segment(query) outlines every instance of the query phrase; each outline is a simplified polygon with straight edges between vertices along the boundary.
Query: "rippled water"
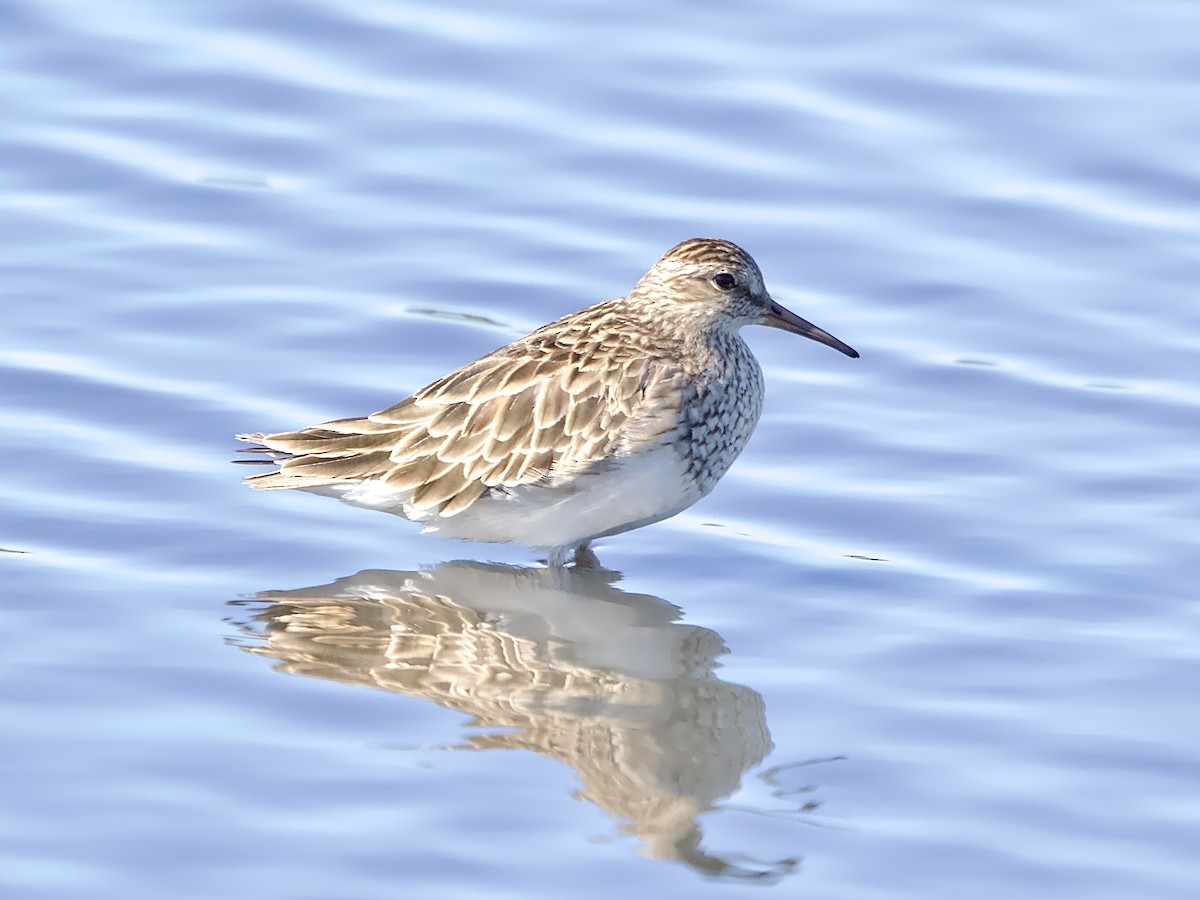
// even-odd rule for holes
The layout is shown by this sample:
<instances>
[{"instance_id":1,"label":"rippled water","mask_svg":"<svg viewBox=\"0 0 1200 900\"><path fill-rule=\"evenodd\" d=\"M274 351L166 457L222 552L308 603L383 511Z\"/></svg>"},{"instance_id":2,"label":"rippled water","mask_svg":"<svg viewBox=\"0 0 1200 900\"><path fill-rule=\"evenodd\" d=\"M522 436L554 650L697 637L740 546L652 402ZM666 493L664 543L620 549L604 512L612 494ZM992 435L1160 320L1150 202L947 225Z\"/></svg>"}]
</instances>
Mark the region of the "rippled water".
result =
<instances>
[{"instance_id":1,"label":"rippled water","mask_svg":"<svg viewBox=\"0 0 1200 900\"><path fill-rule=\"evenodd\" d=\"M821 7L598 4L267 3L16 2L0 9L3 272L0 611L0 888L10 897L726 896L742 881L806 897L1193 897L1200 885L1197 562L1200 311L1199 7L1192 3L839 3ZM748 450L711 498L673 521L601 543L602 571L553 576L522 549L437 542L396 521L309 496L253 494L240 484L231 434L369 412L543 321L625 290L673 242L704 233L736 240L755 254L776 297L861 350L861 361L764 329L747 334L768 373L767 414Z\"/></svg>"}]
</instances>

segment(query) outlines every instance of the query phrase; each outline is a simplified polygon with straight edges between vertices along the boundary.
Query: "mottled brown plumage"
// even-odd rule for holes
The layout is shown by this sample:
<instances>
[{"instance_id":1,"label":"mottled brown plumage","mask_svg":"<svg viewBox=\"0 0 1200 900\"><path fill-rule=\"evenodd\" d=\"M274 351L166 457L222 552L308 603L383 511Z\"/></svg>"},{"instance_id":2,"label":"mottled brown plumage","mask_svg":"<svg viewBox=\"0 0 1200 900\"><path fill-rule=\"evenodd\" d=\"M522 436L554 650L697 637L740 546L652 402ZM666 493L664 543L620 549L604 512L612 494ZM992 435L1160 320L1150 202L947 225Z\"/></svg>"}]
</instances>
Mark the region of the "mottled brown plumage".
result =
<instances>
[{"instance_id":1,"label":"mottled brown plumage","mask_svg":"<svg viewBox=\"0 0 1200 900\"><path fill-rule=\"evenodd\" d=\"M641 280L630 295L570 314L437 380L391 407L363 418L341 419L293 432L238 436L280 454L279 470L247 479L257 488L330 489L351 502L402 514L446 535L496 541L512 540L552 549L555 562L589 540L671 516L707 493L741 450L757 422L763 393L760 368L736 331L744 324L767 324L797 332L857 357L855 351L774 303L766 292L757 266L745 251L725 241L697 239L675 246ZM651 496L663 475L671 482L657 499ZM606 494L614 497L613 515L600 508Z\"/></svg>"}]
</instances>

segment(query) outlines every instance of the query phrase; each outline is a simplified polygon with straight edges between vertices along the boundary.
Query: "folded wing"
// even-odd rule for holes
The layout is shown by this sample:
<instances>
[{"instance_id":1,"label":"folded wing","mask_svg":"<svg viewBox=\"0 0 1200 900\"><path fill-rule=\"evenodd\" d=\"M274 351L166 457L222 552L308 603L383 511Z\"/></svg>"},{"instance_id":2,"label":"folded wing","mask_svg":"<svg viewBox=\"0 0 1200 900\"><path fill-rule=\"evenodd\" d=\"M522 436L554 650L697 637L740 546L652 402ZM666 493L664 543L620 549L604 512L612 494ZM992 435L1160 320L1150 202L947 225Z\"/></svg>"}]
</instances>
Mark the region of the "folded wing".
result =
<instances>
[{"instance_id":1,"label":"folded wing","mask_svg":"<svg viewBox=\"0 0 1200 900\"><path fill-rule=\"evenodd\" d=\"M278 470L246 479L252 486L265 489L308 488L375 480L396 491L411 508L447 517L461 513L487 492L569 477L612 458L628 428L639 421L648 394L670 376L642 353L614 354L611 347L552 344L544 346L528 339L495 352L438 380L397 404L365 418L342 419L289 433L242 435L238 438L283 454Z\"/></svg>"}]
</instances>

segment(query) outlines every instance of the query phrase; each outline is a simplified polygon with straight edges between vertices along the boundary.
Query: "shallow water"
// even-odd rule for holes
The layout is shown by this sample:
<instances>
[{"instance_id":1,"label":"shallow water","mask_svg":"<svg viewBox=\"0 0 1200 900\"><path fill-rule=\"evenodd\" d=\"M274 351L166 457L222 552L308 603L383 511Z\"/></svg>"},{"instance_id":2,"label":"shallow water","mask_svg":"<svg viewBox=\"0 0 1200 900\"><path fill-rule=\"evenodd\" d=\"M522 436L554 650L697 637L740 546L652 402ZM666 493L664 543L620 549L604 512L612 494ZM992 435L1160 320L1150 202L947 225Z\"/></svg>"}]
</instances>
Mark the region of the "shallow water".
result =
<instances>
[{"instance_id":1,"label":"shallow water","mask_svg":"<svg viewBox=\"0 0 1200 900\"><path fill-rule=\"evenodd\" d=\"M1194 897L1200 884L1196 688L1200 680L1196 575L1200 320L1200 132L1191 113L1200 71L1196 4L837 4L802 11L779 1L740 11L684 5L542 5L212 2L80 4L43 0L5 5L0 220L4 227L4 328L0 330L2 567L0 885L6 897L203 897L726 896L744 882L808 897ZM627 289L667 246L703 233L736 240L757 257L775 297L862 351L859 361L775 331L747 333L768 375L767 413L747 451L709 499L672 521L600 543L602 571L554 577L524 549L438 542L395 520L309 496L251 493L230 464L235 431L282 429L373 410L538 324Z\"/></svg>"}]
</instances>

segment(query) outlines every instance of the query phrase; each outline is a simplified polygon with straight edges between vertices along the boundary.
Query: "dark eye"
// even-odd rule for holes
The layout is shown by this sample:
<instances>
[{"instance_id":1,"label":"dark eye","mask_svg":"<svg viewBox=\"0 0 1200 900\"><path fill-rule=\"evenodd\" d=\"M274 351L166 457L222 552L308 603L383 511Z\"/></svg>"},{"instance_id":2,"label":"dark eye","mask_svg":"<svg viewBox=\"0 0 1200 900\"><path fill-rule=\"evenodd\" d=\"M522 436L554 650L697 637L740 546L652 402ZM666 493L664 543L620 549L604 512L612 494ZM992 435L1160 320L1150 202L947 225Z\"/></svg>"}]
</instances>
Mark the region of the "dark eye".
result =
<instances>
[{"instance_id":1,"label":"dark eye","mask_svg":"<svg viewBox=\"0 0 1200 900\"><path fill-rule=\"evenodd\" d=\"M721 272L714 276L712 280L715 286L724 291L732 290L737 284L737 280L735 276L727 272Z\"/></svg>"}]
</instances>

